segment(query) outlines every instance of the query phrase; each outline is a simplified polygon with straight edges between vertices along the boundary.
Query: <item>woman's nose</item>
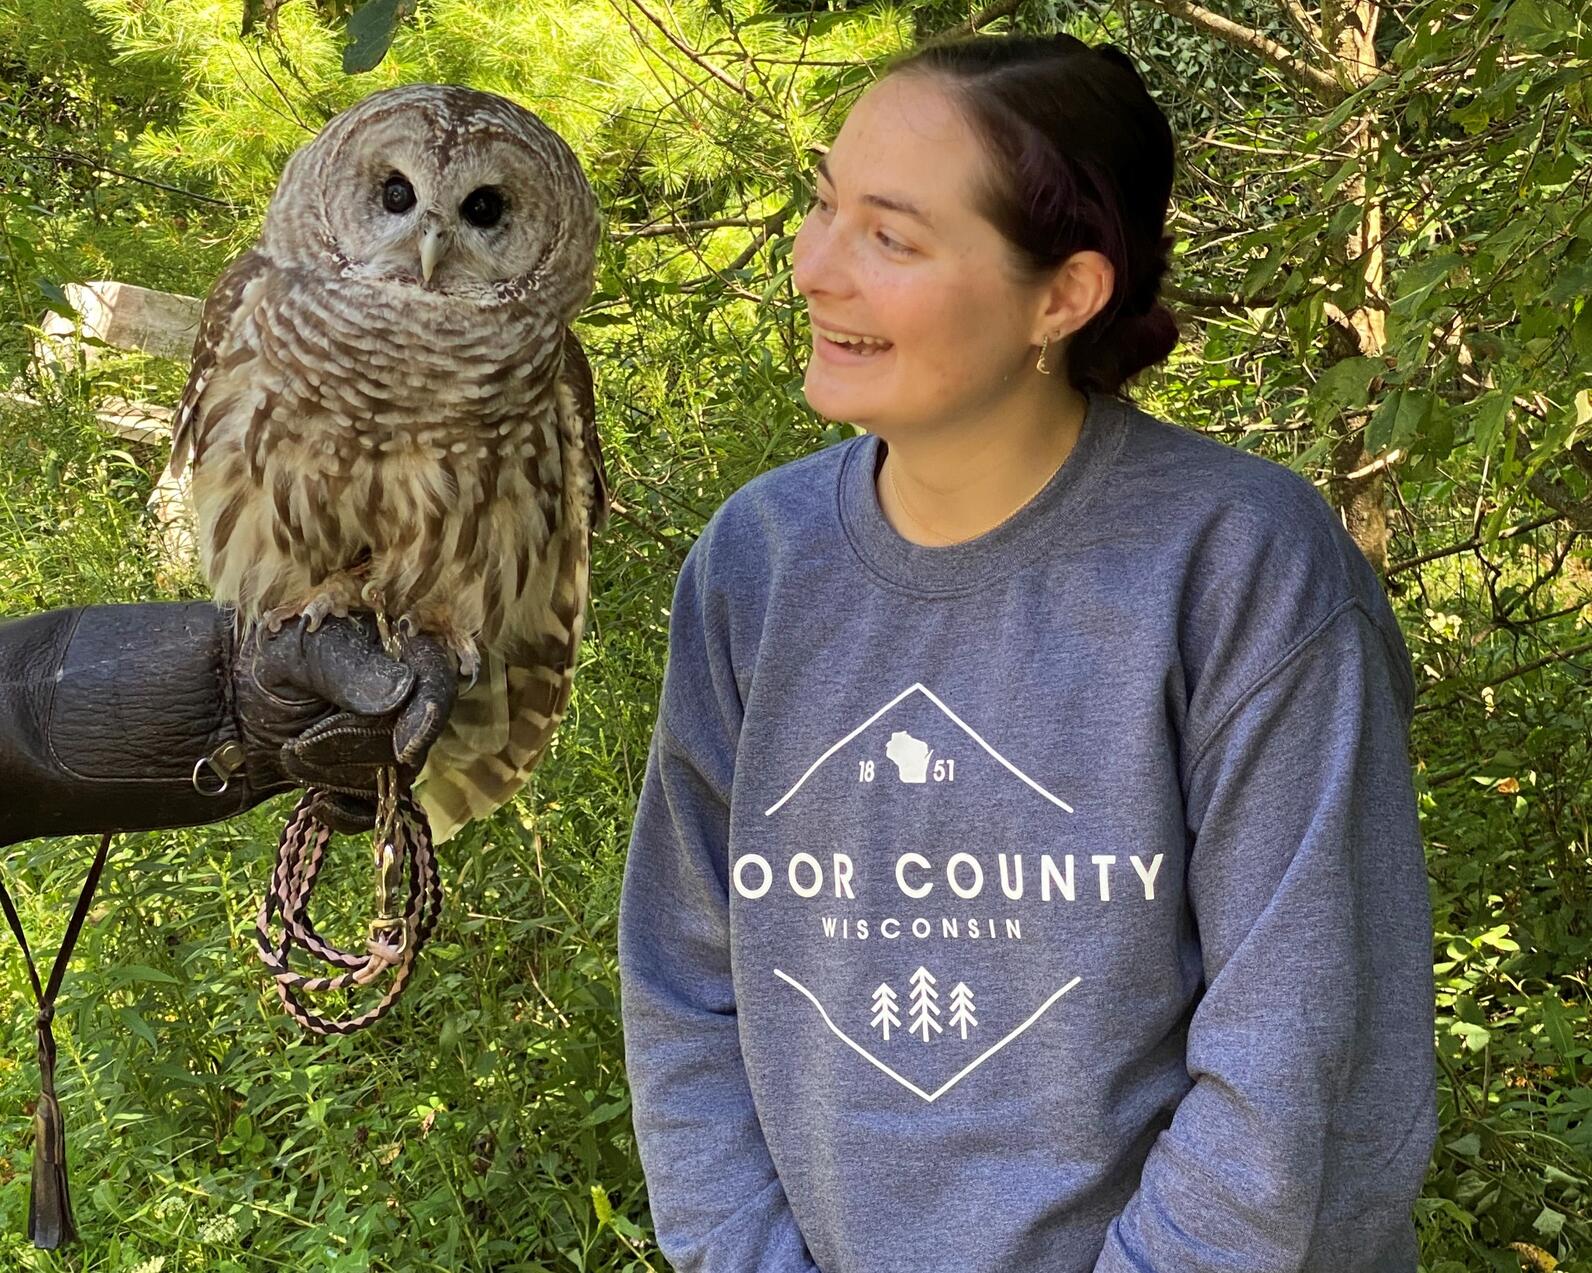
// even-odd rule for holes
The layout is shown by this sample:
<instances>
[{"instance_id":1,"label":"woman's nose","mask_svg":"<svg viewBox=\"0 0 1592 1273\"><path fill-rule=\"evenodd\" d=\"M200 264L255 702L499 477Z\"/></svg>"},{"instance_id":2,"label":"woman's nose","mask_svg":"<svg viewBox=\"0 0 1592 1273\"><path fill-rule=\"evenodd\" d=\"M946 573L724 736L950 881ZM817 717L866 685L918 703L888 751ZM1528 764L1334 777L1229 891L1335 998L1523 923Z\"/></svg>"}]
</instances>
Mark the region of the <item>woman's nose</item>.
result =
<instances>
[{"instance_id":1,"label":"woman's nose","mask_svg":"<svg viewBox=\"0 0 1592 1273\"><path fill-rule=\"evenodd\" d=\"M792 251L792 282L797 291L804 296L841 292L848 286L844 260L822 226L810 214L798 230Z\"/></svg>"}]
</instances>

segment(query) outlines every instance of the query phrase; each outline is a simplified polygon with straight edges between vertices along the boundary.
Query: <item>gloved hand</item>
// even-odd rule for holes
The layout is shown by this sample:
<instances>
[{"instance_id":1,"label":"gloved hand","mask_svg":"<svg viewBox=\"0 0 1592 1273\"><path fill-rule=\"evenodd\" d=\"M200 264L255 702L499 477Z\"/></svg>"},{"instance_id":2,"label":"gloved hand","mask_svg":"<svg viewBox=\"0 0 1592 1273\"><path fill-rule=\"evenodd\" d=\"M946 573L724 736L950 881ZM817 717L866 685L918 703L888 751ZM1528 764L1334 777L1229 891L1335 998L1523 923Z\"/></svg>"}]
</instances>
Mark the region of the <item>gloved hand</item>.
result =
<instances>
[{"instance_id":1,"label":"gloved hand","mask_svg":"<svg viewBox=\"0 0 1592 1273\"><path fill-rule=\"evenodd\" d=\"M442 643L425 635L401 637L397 662L386 653L371 615L326 619L314 633L294 623L273 634L261 630L235 647L232 660L233 696L243 763L250 788L262 793L298 786L318 788L325 793L314 812L336 831L352 833L374 826L378 771L395 765L404 779L412 781L446 724L457 693L456 659ZM210 760L219 780L226 781L225 761Z\"/></svg>"},{"instance_id":2,"label":"gloved hand","mask_svg":"<svg viewBox=\"0 0 1592 1273\"><path fill-rule=\"evenodd\" d=\"M329 793L319 812L335 830L358 831L373 825L377 770L393 763L412 778L445 724L457 690L450 654L429 637L408 638L398 661L387 658L370 617L326 621L315 634L293 627L239 647L230 614L208 602L154 602L82 607L0 621L0 845L34 837L178 827L220 821L285 789L311 784Z\"/></svg>"}]
</instances>

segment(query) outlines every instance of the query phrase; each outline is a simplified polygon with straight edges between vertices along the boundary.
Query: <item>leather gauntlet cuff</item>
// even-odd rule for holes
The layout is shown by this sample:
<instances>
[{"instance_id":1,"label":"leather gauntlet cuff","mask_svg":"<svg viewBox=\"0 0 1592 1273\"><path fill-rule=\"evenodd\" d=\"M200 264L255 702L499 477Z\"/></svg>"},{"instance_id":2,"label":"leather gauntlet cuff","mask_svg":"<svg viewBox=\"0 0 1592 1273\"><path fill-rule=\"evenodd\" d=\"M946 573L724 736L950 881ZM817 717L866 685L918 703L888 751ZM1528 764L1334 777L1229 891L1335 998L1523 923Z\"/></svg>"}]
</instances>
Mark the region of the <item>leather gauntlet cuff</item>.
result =
<instances>
[{"instance_id":1,"label":"leather gauntlet cuff","mask_svg":"<svg viewBox=\"0 0 1592 1273\"><path fill-rule=\"evenodd\" d=\"M251 789L242 772L235 775L224 792L207 796L194 787L195 766L230 742L235 746L222 756L242 755L231 697L229 619L210 602L100 606L56 611L0 622L0 845L38 836L175 827L204 823L231 816L270 793ZM200 785L213 792L222 782L208 763L201 772Z\"/></svg>"}]
</instances>

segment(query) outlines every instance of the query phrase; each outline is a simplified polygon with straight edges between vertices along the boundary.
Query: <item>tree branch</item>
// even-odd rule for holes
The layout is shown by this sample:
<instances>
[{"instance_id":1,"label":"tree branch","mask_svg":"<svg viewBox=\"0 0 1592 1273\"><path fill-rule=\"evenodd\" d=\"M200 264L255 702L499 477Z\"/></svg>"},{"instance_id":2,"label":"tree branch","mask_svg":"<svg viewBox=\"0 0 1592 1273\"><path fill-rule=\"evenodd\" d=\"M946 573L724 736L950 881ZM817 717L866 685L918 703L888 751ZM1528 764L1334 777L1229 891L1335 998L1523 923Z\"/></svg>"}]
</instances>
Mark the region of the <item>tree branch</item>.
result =
<instances>
[{"instance_id":1,"label":"tree branch","mask_svg":"<svg viewBox=\"0 0 1592 1273\"><path fill-rule=\"evenodd\" d=\"M1350 481L1359 480L1392 467L1408 457L1407 452L1399 448L1393 448L1378 458L1363 466L1341 476L1341 480Z\"/></svg>"},{"instance_id":2,"label":"tree branch","mask_svg":"<svg viewBox=\"0 0 1592 1273\"><path fill-rule=\"evenodd\" d=\"M1541 502L1564 516L1574 530L1592 534L1592 495L1580 500L1561 479L1555 476L1545 466L1540 468L1527 479L1527 489ZM1523 429L1516 432L1514 440L1515 457L1523 463L1528 460L1530 448ZM1516 396L1513 403L1538 419L1543 413L1538 405Z\"/></svg>"},{"instance_id":3,"label":"tree branch","mask_svg":"<svg viewBox=\"0 0 1592 1273\"><path fill-rule=\"evenodd\" d=\"M1460 542L1394 563L1387 568L1386 576L1390 577L1397 573L1408 570L1435 560L1469 551L1482 546L1485 540L1477 536ZM1500 532L1496 539L1505 540L1563 519L1564 513L1555 513L1515 525Z\"/></svg>"},{"instance_id":4,"label":"tree branch","mask_svg":"<svg viewBox=\"0 0 1592 1273\"><path fill-rule=\"evenodd\" d=\"M115 176L128 181L184 196L195 201L236 211L241 211L243 206L227 200L201 194L173 185L108 166L90 157L67 151L55 150L24 152L33 156L82 166L103 174Z\"/></svg>"},{"instance_id":5,"label":"tree branch","mask_svg":"<svg viewBox=\"0 0 1592 1273\"><path fill-rule=\"evenodd\" d=\"M1592 638L1516 667L1499 676L1469 688L1466 693L1446 700L1440 703L1420 704L1413 709L1415 714L1445 710L1459 702L1470 693L1499 685L1557 662L1567 661L1576 655L1592 651Z\"/></svg>"},{"instance_id":6,"label":"tree branch","mask_svg":"<svg viewBox=\"0 0 1592 1273\"><path fill-rule=\"evenodd\" d=\"M615 231L610 238L625 240L664 236L723 228L743 227L747 228L762 227L767 224L767 218L734 217L648 225Z\"/></svg>"},{"instance_id":7,"label":"tree branch","mask_svg":"<svg viewBox=\"0 0 1592 1273\"><path fill-rule=\"evenodd\" d=\"M1346 95L1346 90L1330 74L1300 59L1292 50L1251 28L1235 22L1190 0L1150 0L1154 4L1173 16L1181 18L1227 44L1251 53L1272 65L1293 83L1330 105L1337 105Z\"/></svg>"},{"instance_id":8,"label":"tree branch","mask_svg":"<svg viewBox=\"0 0 1592 1273\"><path fill-rule=\"evenodd\" d=\"M1159 299L1173 302L1191 311L1208 311L1227 312L1272 307L1281 303L1280 298L1269 294L1246 298L1235 294L1199 292L1168 284L1161 287Z\"/></svg>"},{"instance_id":9,"label":"tree branch","mask_svg":"<svg viewBox=\"0 0 1592 1273\"><path fill-rule=\"evenodd\" d=\"M710 269L710 273L682 285L681 291L695 291L716 281L723 282L725 275L745 267L769 240L781 229L796 206L792 202L762 221L760 230L745 249L721 269Z\"/></svg>"},{"instance_id":10,"label":"tree branch","mask_svg":"<svg viewBox=\"0 0 1592 1273\"><path fill-rule=\"evenodd\" d=\"M1329 61L1330 55L1322 40L1319 23L1312 19L1299 0L1280 0L1283 13L1317 59L1324 63Z\"/></svg>"},{"instance_id":11,"label":"tree branch","mask_svg":"<svg viewBox=\"0 0 1592 1273\"><path fill-rule=\"evenodd\" d=\"M610 499L610 511L613 516L635 527L660 544L677 560L683 560L686 552L681 543L682 536L669 537L650 520L629 506Z\"/></svg>"},{"instance_id":12,"label":"tree branch","mask_svg":"<svg viewBox=\"0 0 1592 1273\"><path fill-rule=\"evenodd\" d=\"M992 4L966 21L944 30L931 37L934 42L959 39L971 36L984 27L1003 17L1011 16L1020 6L1023 0L996 0Z\"/></svg>"},{"instance_id":13,"label":"tree branch","mask_svg":"<svg viewBox=\"0 0 1592 1273\"><path fill-rule=\"evenodd\" d=\"M721 68L710 62L673 33L663 21L639 0L627 0L630 4L642 13L664 36L673 46L716 80L743 98L762 114L779 122L783 122L779 114L760 99L745 85L737 81Z\"/></svg>"}]
</instances>

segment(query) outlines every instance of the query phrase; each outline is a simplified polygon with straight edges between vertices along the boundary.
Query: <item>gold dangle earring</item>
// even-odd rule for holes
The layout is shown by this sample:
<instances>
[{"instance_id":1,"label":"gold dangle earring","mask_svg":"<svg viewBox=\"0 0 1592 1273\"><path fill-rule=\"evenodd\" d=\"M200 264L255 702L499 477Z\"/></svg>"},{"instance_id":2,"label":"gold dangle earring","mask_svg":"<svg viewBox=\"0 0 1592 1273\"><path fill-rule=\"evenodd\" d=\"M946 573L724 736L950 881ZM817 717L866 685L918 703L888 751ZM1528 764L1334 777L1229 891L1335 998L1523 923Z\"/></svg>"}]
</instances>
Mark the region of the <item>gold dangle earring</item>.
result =
<instances>
[{"instance_id":1,"label":"gold dangle earring","mask_svg":"<svg viewBox=\"0 0 1592 1273\"><path fill-rule=\"evenodd\" d=\"M1052 374L1052 370L1046 367L1045 362L1046 353L1048 349L1049 336L1047 332L1043 338L1041 350L1039 357L1036 363L1037 370L1043 374L1048 375Z\"/></svg>"}]
</instances>

